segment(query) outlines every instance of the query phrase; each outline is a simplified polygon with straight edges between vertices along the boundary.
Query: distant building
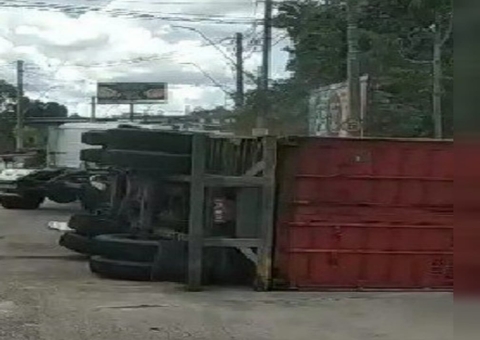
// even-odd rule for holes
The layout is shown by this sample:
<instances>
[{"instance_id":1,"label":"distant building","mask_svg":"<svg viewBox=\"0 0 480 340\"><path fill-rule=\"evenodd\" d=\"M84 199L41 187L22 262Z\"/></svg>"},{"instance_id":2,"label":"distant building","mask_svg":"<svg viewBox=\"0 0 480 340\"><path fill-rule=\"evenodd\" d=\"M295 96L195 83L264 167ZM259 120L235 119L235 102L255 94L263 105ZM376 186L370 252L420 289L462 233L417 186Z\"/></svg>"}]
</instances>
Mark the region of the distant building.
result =
<instances>
[{"instance_id":1,"label":"distant building","mask_svg":"<svg viewBox=\"0 0 480 340\"><path fill-rule=\"evenodd\" d=\"M142 123L148 123L161 124L167 126L171 126L172 129L186 131L211 131L228 132L232 130L232 127L236 120L234 113L222 107L218 107L213 109L207 109L197 108L187 115L160 115L151 115L135 114L134 116L135 122ZM112 115L110 119L128 120L130 116L129 112L117 115Z\"/></svg>"},{"instance_id":2,"label":"distant building","mask_svg":"<svg viewBox=\"0 0 480 340\"><path fill-rule=\"evenodd\" d=\"M218 108L208 110L202 109L201 110L197 109L196 111L192 112L190 116L199 123L208 126L216 127L222 130L230 130L232 126L236 121L236 116L232 111L228 110L223 107L216 107Z\"/></svg>"}]
</instances>

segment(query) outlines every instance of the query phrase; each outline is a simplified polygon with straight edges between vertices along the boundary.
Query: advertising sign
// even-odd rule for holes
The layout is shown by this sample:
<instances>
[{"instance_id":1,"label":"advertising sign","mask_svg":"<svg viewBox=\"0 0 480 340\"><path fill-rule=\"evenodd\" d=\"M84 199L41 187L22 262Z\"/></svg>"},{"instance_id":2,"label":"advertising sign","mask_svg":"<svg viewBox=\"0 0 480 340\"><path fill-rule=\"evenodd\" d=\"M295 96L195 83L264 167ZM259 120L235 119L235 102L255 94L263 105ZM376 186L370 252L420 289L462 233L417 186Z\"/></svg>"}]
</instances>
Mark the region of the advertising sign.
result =
<instances>
[{"instance_id":1,"label":"advertising sign","mask_svg":"<svg viewBox=\"0 0 480 340\"><path fill-rule=\"evenodd\" d=\"M327 136L348 137L354 132L362 132L361 121L356 120L351 117L349 108L348 87L347 81L323 87L313 91L310 98L309 119L309 134L313 136ZM361 120L365 119L367 106L368 88L368 76L361 77Z\"/></svg>"},{"instance_id":2,"label":"advertising sign","mask_svg":"<svg viewBox=\"0 0 480 340\"><path fill-rule=\"evenodd\" d=\"M148 104L160 102L166 102L168 92L166 83L138 82L128 82L122 83L116 82L118 83L98 83L97 88L97 98L98 104Z\"/></svg>"}]
</instances>

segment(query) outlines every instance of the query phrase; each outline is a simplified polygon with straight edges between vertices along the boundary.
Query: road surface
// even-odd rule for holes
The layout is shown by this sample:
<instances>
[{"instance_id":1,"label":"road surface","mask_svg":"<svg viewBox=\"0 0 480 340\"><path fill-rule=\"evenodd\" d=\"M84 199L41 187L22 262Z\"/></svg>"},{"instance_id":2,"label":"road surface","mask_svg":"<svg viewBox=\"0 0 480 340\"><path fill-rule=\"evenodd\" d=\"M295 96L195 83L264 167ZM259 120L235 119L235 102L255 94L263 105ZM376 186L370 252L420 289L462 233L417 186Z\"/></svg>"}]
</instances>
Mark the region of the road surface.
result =
<instances>
[{"instance_id":1,"label":"road surface","mask_svg":"<svg viewBox=\"0 0 480 340\"><path fill-rule=\"evenodd\" d=\"M212 288L200 293L188 293L178 284L138 283L102 280L90 273L84 258L75 255L57 246L58 233L46 230L46 223L51 220L65 221L76 210L75 206L58 206L50 204L37 211L8 211L0 208L0 340L148 340L152 339L179 340L354 340L453 340L453 304L450 294L436 293L307 293L290 292L256 293L248 289Z\"/></svg>"}]
</instances>

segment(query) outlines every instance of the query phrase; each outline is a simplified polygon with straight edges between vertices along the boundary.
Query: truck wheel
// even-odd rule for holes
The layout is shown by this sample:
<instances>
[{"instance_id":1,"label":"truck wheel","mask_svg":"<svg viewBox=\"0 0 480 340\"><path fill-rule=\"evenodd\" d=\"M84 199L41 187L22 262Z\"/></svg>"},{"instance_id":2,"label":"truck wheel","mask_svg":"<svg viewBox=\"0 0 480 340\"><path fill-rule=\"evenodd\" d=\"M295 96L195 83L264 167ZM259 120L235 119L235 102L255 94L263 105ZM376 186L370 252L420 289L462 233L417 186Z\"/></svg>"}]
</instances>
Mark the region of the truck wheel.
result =
<instances>
[{"instance_id":1,"label":"truck wheel","mask_svg":"<svg viewBox=\"0 0 480 340\"><path fill-rule=\"evenodd\" d=\"M186 282L188 265L188 243L186 242L171 240L163 240L159 242L161 244L155 258L153 267L152 278L156 281L161 281L182 283ZM205 274L203 281L207 282ZM205 268L204 273L208 272Z\"/></svg>"},{"instance_id":2,"label":"truck wheel","mask_svg":"<svg viewBox=\"0 0 480 340\"><path fill-rule=\"evenodd\" d=\"M191 162L190 155L184 155L172 154L161 152L142 151L120 150L108 150L106 153L106 162L111 165L128 168L154 170L162 173L175 174L188 174L190 171L190 166Z\"/></svg>"},{"instance_id":3,"label":"truck wheel","mask_svg":"<svg viewBox=\"0 0 480 340\"><path fill-rule=\"evenodd\" d=\"M100 235L107 234L112 234L121 232L125 230L125 228L115 221L104 216L91 215L87 214L76 214L70 217L69 223L69 227L75 230L78 234L86 236L93 237Z\"/></svg>"},{"instance_id":4,"label":"truck wheel","mask_svg":"<svg viewBox=\"0 0 480 340\"><path fill-rule=\"evenodd\" d=\"M120 261L125 261L129 263L146 264L150 265L150 270L149 279L156 281L173 282L182 283L186 281L188 262L188 245L186 241L182 241L167 239L153 239L147 240L137 239L132 235L100 235L95 238L97 249L97 255L101 256L105 259ZM211 271L210 264L206 262L204 265L204 271L203 282L208 283Z\"/></svg>"},{"instance_id":5,"label":"truck wheel","mask_svg":"<svg viewBox=\"0 0 480 340\"><path fill-rule=\"evenodd\" d=\"M75 252L86 255L91 255L95 253L95 241L89 237L81 235L75 232L67 232L61 236L59 241L59 245Z\"/></svg>"},{"instance_id":6,"label":"truck wheel","mask_svg":"<svg viewBox=\"0 0 480 340\"><path fill-rule=\"evenodd\" d=\"M45 198L42 196L31 196L27 197L4 197L0 198L0 203L3 208L13 210L33 210L38 209L40 205L44 202Z\"/></svg>"},{"instance_id":7,"label":"truck wheel","mask_svg":"<svg viewBox=\"0 0 480 340\"><path fill-rule=\"evenodd\" d=\"M89 145L96 146L106 146L108 142L108 135L106 131L98 131L92 130L94 131L90 131L83 133L81 139L82 143Z\"/></svg>"},{"instance_id":8,"label":"truck wheel","mask_svg":"<svg viewBox=\"0 0 480 340\"><path fill-rule=\"evenodd\" d=\"M151 281L152 263L146 263L125 261L113 260L98 256L92 256L89 261L90 269L92 272L107 278L123 280L142 281Z\"/></svg>"},{"instance_id":9,"label":"truck wheel","mask_svg":"<svg viewBox=\"0 0 480 340\"><path fill-rule=\"evenodd\" d=\"M153 262L159 252L158 248L162 246L161 244L162 240L158 239L138 239L135 235L123 234L112 234L108 235L101 235L96 237L95 239L98 245L99 255L112 259L137 262Z\"/></svg>"},{"instance_id":10,"label":"truck wheel","mask_svg":"<svg viewBox=\"0 0 480 340\"><path fill-rule=\"evenodd\" d=\"M175 154L191 154L192 150L192 134L164 131L128 128L119 128L117 129L112 129L107 131L108 137L108 146L112 149L138 150L149 151L157 151Z\"/></svg>"},{"instance_id":11,"label":"truck wheel","mask_svg":"<svg viewBox=\"0 0 480 340\"><path fill-rule=\"evenodd\" d=\"M104 150L100 148L90 148L88 149L82 149L80 152L80 160L91 163L103 163L104 157Z\"/></svg>"}]
</instances>

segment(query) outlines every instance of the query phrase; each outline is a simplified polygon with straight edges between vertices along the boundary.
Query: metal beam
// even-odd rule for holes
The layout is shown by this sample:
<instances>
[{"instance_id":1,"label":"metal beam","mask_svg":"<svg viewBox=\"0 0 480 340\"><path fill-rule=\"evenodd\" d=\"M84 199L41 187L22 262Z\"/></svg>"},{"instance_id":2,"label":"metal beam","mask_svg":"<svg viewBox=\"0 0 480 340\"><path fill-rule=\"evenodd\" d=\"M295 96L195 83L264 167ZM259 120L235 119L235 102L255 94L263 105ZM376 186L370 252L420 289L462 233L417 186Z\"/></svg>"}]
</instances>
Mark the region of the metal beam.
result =
<instances>
[{"instance_id":1,"label":"metal beam","mask_svg":"<svg viewBox=\"0 0 480 340\"><path fill-rule=\"evenodd\" d=\"M222 238L218 237L216 238L211 238L205 239L203 243L205 247L222 247L245 248L256 248L260 246L262 242L258 239L254 238L250 239L251 238Z\"/></svg>"},{"instance_id":2,"label":"metal beam","mask_svg":"<svg viewBox=\"0 0 480 340\"><path fill-rule=\"evenodd\" d=\"M269 290L271 286L272 264L272 253L274 229L275 194L275 179L277 156L277 143L276 138L271 136L263 138L264 162L265 162L264 177L266 181L263 187L262 198L261 225L260 238L262 243L258 253L259 259L257 267L257 272L256 289L262 291Z\"/></svg>"},{"instance_id":3,"label":"metal beam","mask_svg":"<svg viewBox=\"0 0 480 340\"><path fill-rule=\"evenodd\" d=\"M206 162L206 136L202 134L196 134L193 136L192 167L191 174L190 197L189 235L188 273L188 279L187 288L191 291L197 291L201 290L202 278L203 241L204 223L205 193L205 185L204 181Z\"/></svg>"}]
</instances>

